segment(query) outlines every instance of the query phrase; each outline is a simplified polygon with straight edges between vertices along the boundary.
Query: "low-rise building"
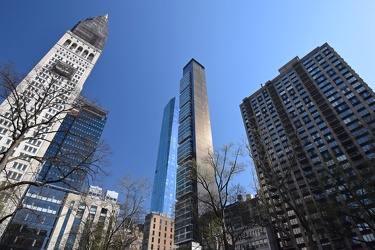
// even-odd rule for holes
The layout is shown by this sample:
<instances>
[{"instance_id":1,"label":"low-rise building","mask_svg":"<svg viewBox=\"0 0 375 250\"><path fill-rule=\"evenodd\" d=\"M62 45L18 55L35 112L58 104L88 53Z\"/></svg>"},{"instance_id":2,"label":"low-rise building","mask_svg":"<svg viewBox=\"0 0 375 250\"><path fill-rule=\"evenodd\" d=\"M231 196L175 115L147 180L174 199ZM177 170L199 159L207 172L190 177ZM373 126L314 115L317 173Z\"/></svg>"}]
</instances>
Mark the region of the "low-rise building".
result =
<instances>
[{"instance_id":1,"label":"low-rise building","mask_svg":"<svg viewBox=\"0 0 375 250\"><path fill-rule=\"evenodd\" d=\"M111 195L109 200L107 193L102 197L102 189L91 185L87 195L83 195L68 193L65 199L57 221L51 236L51 240L48 249L76 249L80 247L87 247L91 249L97 245L102 244L110 230L115 224L120 210L120 206L117 202L117 197L114 191L110 191Z\"/></svg>"},{"instance_id":2,"label":"low-rise building","mask_svg":"<svg viewBox=\"0 0 375 250\"><path fill-rule=\"evenodd\" d=\"M142 250L169 250L176 249L176 246L174 244L174 219L170 218L165 214L153 212L146 216L145 220L144 229L144 236L142 246Z\"/></svg>"},{"instance_id":3,"label":"low-rise building","mask_svg":"<svg viewBox=\"0 0 375 250\"><path fill-rule=\"evenodd\" d=\"M274 236L270 226L263 226L263 224L257 216L255 212L257 208L259 200L258 197L253 198L251 195L247 195L245 200L242 195L238 196L238 201L234 203L227 206L225 210L225 218L229 229L236 239L235 243L235 250L246 250L250 249L269 250L277 249L276 240Z\"/></svg>"}]
</instances>

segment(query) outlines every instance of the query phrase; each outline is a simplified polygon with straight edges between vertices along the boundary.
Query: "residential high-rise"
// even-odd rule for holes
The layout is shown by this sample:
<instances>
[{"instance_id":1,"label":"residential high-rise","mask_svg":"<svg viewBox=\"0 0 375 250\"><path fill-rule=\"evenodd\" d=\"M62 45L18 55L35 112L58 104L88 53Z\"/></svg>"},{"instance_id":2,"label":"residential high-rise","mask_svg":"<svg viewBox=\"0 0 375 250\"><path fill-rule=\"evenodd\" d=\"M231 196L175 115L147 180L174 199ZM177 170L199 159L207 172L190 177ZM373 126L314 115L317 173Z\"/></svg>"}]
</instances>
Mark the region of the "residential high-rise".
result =
<instances>
[{"instance_id":1,"label":"residential high-rise","mask_svg":"<svg viewBox=\"0 0 375 250\"><path fill-rule=\"evenodd\" d=\"M176 182L177 160L177 148L178 126L178 113L179 111L177 98L172 98L168 103L164 109L162 125L160 137L158 153L151 201L151 212L158 212L162 214L168 214L169 218L174 218L174 210L176 191Z\"/></svg>"},{"instance_id":2,"label":"residential high-rise","mask_svg":"<svg viewBox=\"0 0 375 250\"><path fill-rule=\"evenodd\" d=\"M43 158L64 118L79 95L83 85L101 54L107 38L107 16L97 16L80 22L69 31L64 34L61 38L21 82L16 88L12 85L8 86L9 96L0 106L0 141L2 170L0 180L2 188L8 187L17 182L35 181L44 162ZM28 185L22 185L14 188L8 188L2 191L0 195L1 204L0 217L4 218L14 212ZM7 224L8 219L0 224L0 236Z\"/></svg>"},{"instance_id":3,"label":"residential high-rise","mask_svg":"<svg viewBox=\"0 0 375 250\"><path fill-rule=\"evenodd\" d=\"M195 168L201 175L206 177L208 181L213 180L214 176L213 167L206 164L206 160L209 152L212 152L212 138L208 102L205 73L204 67L194 59L191 59L187 65L183 68L183 76L180 82L179 113L178 145L177 162L178 166L177 171L177 176L176 195L177 199L175 211L175 244L190 248L198 242L199 238L197 219L201 212L199 208L198 199L198 195L204 195L206 192L197 181L192 168Z\"/></svg>"},{"instance_id":4,"label":"residential high-rise","mask_svg":"<svg viewBox=\"0 0 375 250\"><path fill-rule=\"evenodd\" d=\"M22 209L17 212L11 220L1 240L0 245L0 249L13 249L24 248L36 250L37 249L56 249L54 244L61 241L63 234L58 232L65 229L66 225L61 229L61 223L56 223L66 216L66 205L71 206L78 206L77 204L67 203L66 199L72 195L75 197L81 195L81 190L85 190L84 185L93 166L100 163L95 154L99 140L104 128L107 118L107 111L80 98L81 106L81 110L74 110L69 114L66 115L58 131L55 135L46 153L45 157L46 161L43 165L37 179L37 183L42 183L52 179L62 179L60 181L39 187L35 186L30 186L22 200ZM89 196L95 197L94 188L89 194ZM83 212L89 209L87 206L83 208ZM77 216L77 223L81 221ZM107 196L110 201L111 196ZM73 244L74 240L70 242Z\"/></svg>"},{"instance_id":5,"label":"residential high-rise","mask_svg":"<svg viewBox=\"0 0 375 250\"><path fill-rule=\"evenodd\" d=\"M375 94L350 66L326 43L301 58L296 57L279 69L279 75L266 83L256 92L244 99L240 107L261 189L260 196L266 199L270 218L277 233L279 244L284 249L359 249L367 249L375 245L375 237L373 212L375 208L374 182L375 174L373 167L375 155Z\"/></svg>"}]
</instances>

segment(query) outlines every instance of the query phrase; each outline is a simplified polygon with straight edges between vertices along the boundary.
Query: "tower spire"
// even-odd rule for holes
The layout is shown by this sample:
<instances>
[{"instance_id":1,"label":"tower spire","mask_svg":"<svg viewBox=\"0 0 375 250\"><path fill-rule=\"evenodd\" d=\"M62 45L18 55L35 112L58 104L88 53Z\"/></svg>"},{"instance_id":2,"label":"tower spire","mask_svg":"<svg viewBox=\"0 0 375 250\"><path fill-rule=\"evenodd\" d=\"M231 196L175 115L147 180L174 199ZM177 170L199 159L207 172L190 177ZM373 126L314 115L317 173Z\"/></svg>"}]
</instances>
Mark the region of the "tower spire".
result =
<instances>
[{"instance_id":1,"label":"tower spire","mask_svg":"<svg viewBox=\"0 0 375 250\"><path fill-rule=\"evenodd\" d=\"M106 16L97 16L92 18L88 18L85 20L80 22L71 29L72 33L78 36L98 49L102 50L106 41L108 34L107 24L108 22L108 14L104 15Z\"/></svg>"}]
</instances>

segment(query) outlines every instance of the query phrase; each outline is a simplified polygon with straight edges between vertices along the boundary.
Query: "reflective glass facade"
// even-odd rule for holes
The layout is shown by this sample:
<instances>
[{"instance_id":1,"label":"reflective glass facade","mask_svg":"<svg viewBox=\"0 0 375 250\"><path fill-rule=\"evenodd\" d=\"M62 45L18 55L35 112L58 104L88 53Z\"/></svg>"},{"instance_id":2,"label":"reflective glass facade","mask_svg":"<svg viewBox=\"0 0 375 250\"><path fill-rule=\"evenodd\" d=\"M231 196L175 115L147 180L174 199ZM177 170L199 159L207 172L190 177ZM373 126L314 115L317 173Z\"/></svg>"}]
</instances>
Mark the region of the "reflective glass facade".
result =
<instances>
[{"instance_id":1,"label":"reflective glass facade","mask_svg":"<svg viewBox=\"0 0 375 250\"><path fill-rule=\"evenodd\" d=\"M177 172L176 196L177 200L175 212L175 244L182 246L190 244L198 240L197 217L199 215L197 193L203 194L204 190L197 184L196 180L192 179L192 163L195 162L199 172L207 174L207 178L213 178L214 174L211 167L206 165L205 159L212 148L212 140L208 102L205 73L204 67L193 58L183 69L183 76L180 82L179 119L178 144L177 161L178 165Z\"/></svg>"},{"instance_id":2,"label":"reflective glass facade","mask_svg":"<svg viewBox=\"0 0 375 250\"><path fill-rule=\"evenodd\" d=\"M360 205L353 196L347 195L343 185L344 179L351 178L349 184L358 183L367 175L368 185L373 185L374 172L370 171L367 164L375 159L375 94L369 87L341 57L327 44L323 44L301 59L297 57L281 68L277 77L263 86L255 93L244 99L240 107L252 154L255 160L268 155L274 172L287 179L289 193L281 195L275 192L270 181L269 173L265 172L263 164L255 164L262 193L269 201L277 205L277 209L285 212L280 214L285 219L284 226L291 235L278 234L279 245L285 249L291 249L290 238L294 237L299 249L307 249L308 234L292 210L290 204L299 208L306 218L320 218L324 213L320 205L327 201L336 202L337 207L349 207L349 210ZM320 249L367 249L375 243L374 231L359 225L364 215L359 212L357 218L337 215L339 226L336 235L326 233L320 226L309 225L315 245ZM363 192L356 195L368 205L375 204L372 198ZM340 230L347 230L342 234L347 234L351 237L339 237ZM350 230L346 229L348 225L357 225ZM363 188L352 190L356 192L363 191ZM375 209L374 205L369 211Z\"/></svg>"},{"instance_id":3,"label":"reflective glass facade","mask_svg":"<svg viewBox=\"0 0 375 250\"><path fill-rule=\"evenodd\" d=\"M82 99L83 104L82 109L67 115L64 119L59 129L46 152L46 157L54 160L44 163L37 180L41 182L51 179L55 179L62 177L77 166L80 166L81 170L74 170L64 181L41 187L30 186L25 195L22 201L24 209L17 212L9 224L0 244L0 249L28 249L32 250L47 248L52 234L53 230L60 230L61 228L54 229L57 219L61 216L60 212L63 208L64 200L69 193L79 193L83 188L87 177L85 168L91 167L81 163L88 161L85 158L94 152L98 143L106 122L107 111L103 110L99 107L91 105ZM64 159L64 164L55 165L53 161L58 161L60 155L69 159ZM57 245L55 249L59 249Z\"/></svg>"},{"instance_id":4,"label":"reflective glass facade","mask_svg":"<svg viewBox=\"0 0 375 250\"><path fill-rule=\"evenodd\" d=\"M169 101L164 110L161 132L160 136L159 147L156 166L153 187L151 202L151 211L163 214L167 214L170 218L174 218L174 208L176 196L176 182L177 160L177 148L178 126L178 115L179 113L178 102L175 97Z\"/></svg>"}]
</instances>

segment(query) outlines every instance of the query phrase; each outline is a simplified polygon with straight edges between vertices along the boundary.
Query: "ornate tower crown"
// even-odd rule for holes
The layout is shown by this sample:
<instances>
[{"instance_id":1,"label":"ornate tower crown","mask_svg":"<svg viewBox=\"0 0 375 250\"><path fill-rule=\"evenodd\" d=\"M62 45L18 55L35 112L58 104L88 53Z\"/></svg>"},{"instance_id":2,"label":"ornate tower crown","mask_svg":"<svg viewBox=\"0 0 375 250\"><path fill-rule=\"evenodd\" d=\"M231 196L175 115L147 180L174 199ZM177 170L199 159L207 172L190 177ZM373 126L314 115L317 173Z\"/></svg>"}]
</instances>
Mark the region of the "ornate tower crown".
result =
<instances>
[{"instance_id":1,"label":"ornate tower crown","mask_svg":"<svg viewBox=\"0 0 375 250\"><path fill-rule=\"evenodd\" d=\"M106 41L108 34L107 24L108 22L108 14L104 16L98 16L81 21L71 29L72 33L73 33L89 43L98 49L102 50Z\"/></svg>"}]
</instances>

